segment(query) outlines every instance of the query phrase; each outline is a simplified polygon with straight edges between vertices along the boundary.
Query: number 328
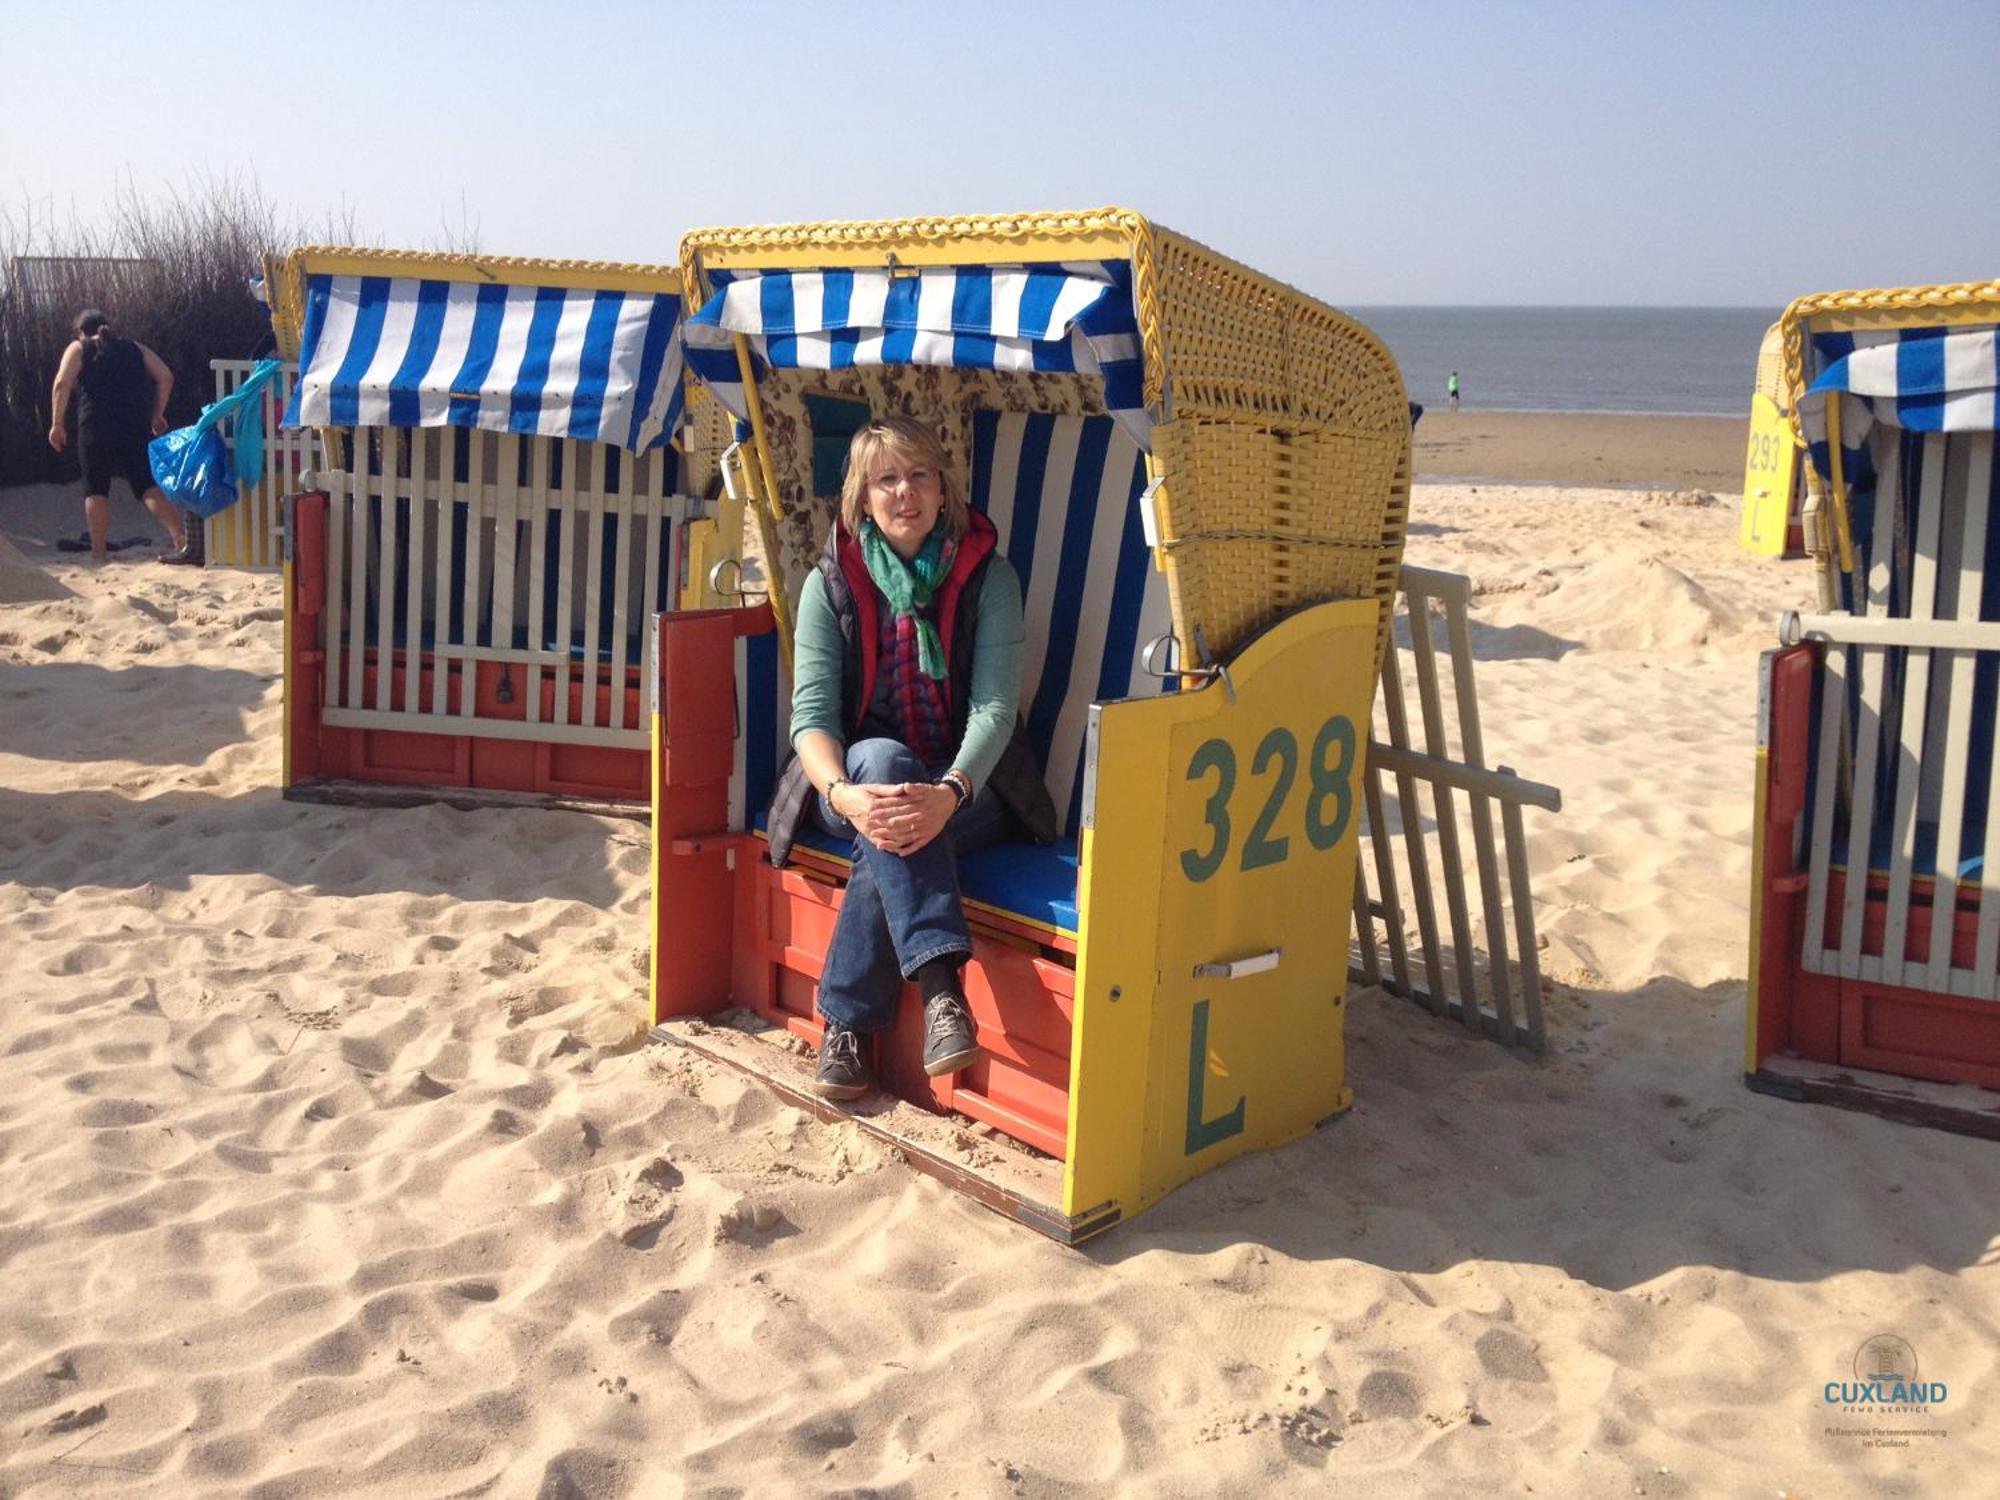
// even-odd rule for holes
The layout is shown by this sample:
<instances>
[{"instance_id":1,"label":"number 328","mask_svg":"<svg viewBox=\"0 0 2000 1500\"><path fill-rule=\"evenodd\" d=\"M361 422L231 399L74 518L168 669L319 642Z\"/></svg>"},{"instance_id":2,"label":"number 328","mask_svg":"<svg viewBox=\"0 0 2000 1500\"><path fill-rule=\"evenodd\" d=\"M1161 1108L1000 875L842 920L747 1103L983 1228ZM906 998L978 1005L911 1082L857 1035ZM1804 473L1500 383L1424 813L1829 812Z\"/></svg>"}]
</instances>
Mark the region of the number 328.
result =
<instances>
[{"instance_id":1,"label":"number 328","mask_svg":"<svg viewBox=\"0 0 2000 1500\"><path fill-rule=\"evenodd\" d=\"M1320 727L1308 756L1304 833L1312 848L1325 851L1338 843L1349 825L1353 809L1353 777L1357 747L1354 725L1345 715L1335 715ZM1290 729L1278 725L1263 737L1251 758L1251 774L1260 778L1275 768L1275 776L1261 810L1242 845L1238 861L1239 870L1250 871L1286 861L1290 851L1290 836L1272 834L1299 772L1299 744ZM1205 803L1204 818L1211 835L1206 849L1184 849L1179 856L1186 878L1198 883L1212 878L1227 860L1234 832L1229 807L1237 782L1237 755L1228 741L1216 737L1199 745L1190 760L1185 779L1198 783L1213 774L1215 783Z\"/></svg>"}]
</instances>

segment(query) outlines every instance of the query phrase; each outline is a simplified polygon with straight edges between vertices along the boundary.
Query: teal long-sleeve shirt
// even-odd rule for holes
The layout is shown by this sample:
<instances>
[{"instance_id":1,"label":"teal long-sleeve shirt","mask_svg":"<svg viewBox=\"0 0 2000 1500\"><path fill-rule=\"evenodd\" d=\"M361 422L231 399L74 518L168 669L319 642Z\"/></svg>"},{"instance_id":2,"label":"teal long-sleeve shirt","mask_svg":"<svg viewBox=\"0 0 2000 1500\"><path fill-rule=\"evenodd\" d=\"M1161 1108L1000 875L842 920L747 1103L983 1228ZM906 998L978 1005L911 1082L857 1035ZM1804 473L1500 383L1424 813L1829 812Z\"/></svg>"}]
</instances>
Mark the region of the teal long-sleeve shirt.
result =
<instances>
[{"instance_id":1,"label":"teal long-sleeve shirt","mask_svg":"<svg viewBox=\"0 0 2000 1500\"><path fill-rule=\"evenodd\" d=\"M983 786L1010 739L1019 716L1020 683L1025 639L1021 588L1018 576L1004 557L995 555L987 567L976 618L967 725L953 764L971 777L976 789ZM847 737L841 718L845 649L838 620L828 598L823 574L816 567L807 577L798 604L795 626L791 738L795 748L803 734L817 729L845 745Z\"/></svg>"}]
</instances>

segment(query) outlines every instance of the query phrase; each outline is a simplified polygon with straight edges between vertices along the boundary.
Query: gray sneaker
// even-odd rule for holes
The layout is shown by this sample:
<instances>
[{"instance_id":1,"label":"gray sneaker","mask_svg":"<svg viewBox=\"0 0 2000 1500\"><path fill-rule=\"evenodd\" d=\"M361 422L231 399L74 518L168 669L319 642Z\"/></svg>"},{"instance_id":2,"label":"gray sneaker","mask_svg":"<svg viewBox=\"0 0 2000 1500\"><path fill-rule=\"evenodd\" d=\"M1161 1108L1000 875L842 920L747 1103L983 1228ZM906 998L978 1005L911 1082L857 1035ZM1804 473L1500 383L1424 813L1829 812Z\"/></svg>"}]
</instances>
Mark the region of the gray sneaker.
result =
<instances>
[{"instance_id":1,"label":"gray sneaker","mask_svg":"<svg viewBox=\"0 0 2000 1500\"><path fill-rule=\"evenodd\" d=\"M870 1091L873 1081L862 1052L862 1038L858 1032L828 1020L824 1027L818 1062L811 1089L819 1097L840 1101L856 1100Z\"/></svg>"},{"instance_id":2,"label":"gray sneaker","mask_svg":"<svg viewBox=\"0 0 2000 1500\"><path fill-rule=\"evenodd\" d=\"M957 1072L975 1061L980 1054L971 1017L964 1000L956 994L942 993L933 997L925 1006L926 1034L924 1069L927 1075L935 1077Z\"/></svg>"}]
</instances>

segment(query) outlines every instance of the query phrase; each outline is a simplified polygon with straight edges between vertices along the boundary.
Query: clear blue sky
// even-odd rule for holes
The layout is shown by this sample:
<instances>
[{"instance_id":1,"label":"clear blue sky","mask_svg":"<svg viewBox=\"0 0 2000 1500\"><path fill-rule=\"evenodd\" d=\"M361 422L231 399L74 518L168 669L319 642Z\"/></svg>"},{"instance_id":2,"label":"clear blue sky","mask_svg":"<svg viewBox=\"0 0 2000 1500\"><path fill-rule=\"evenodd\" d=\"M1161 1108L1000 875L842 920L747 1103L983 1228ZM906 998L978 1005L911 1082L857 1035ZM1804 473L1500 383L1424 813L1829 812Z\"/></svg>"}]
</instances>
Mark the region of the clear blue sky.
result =
<instances>
[{"instance_id":1,"label":"clear blue sky","mask_svg":"<svg viewBox=\"0 0 2000 1500\"><path fill-rule=\"evenodd\" d=\"M421 249L469 232L489 252L669 262L681 231L694 225L1126 204L1336 303L1558 303L1775 305L1806 291L2000 276L2000 11L1990 2L1685 3L1107 4L512 3L124 4L0 1L0 203L98 222L121 178L145 192L185 191L204 174L252 173L269 197L307 217L345 208L368 241Z\"/></svg>"}]
</instances>

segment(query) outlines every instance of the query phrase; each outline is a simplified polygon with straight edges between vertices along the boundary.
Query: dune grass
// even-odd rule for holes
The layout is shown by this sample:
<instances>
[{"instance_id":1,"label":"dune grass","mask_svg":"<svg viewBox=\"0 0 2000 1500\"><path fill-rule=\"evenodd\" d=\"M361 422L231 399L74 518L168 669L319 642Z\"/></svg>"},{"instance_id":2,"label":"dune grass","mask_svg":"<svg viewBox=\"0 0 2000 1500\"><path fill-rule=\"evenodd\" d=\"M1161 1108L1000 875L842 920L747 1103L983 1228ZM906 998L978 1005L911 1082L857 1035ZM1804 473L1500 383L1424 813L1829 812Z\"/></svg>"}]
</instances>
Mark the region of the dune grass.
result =
<instances>
[{"instance_id":1,"label":"dune grass","mask_svg":"<svg viewBox=\"0 0 2000 1500\"><path fill-rule=\"evenodd\" d=\"M252 180L227 177L203 180L182 191L148 195L128 183L121 188L105 221L95 225L61 219L46 201L0 210L0 485L75 478L74 450L60 456L47 445L52 380L78 310L99 306L119 330L153 348L176 376L167 418L176 426L191 422L214 393L211 359L250 357L268 332L268 316L248 287L267 254L283 253L303 242L356 244L350 213L311 223L288 216Z\"/></svg>"}]
</instances>

